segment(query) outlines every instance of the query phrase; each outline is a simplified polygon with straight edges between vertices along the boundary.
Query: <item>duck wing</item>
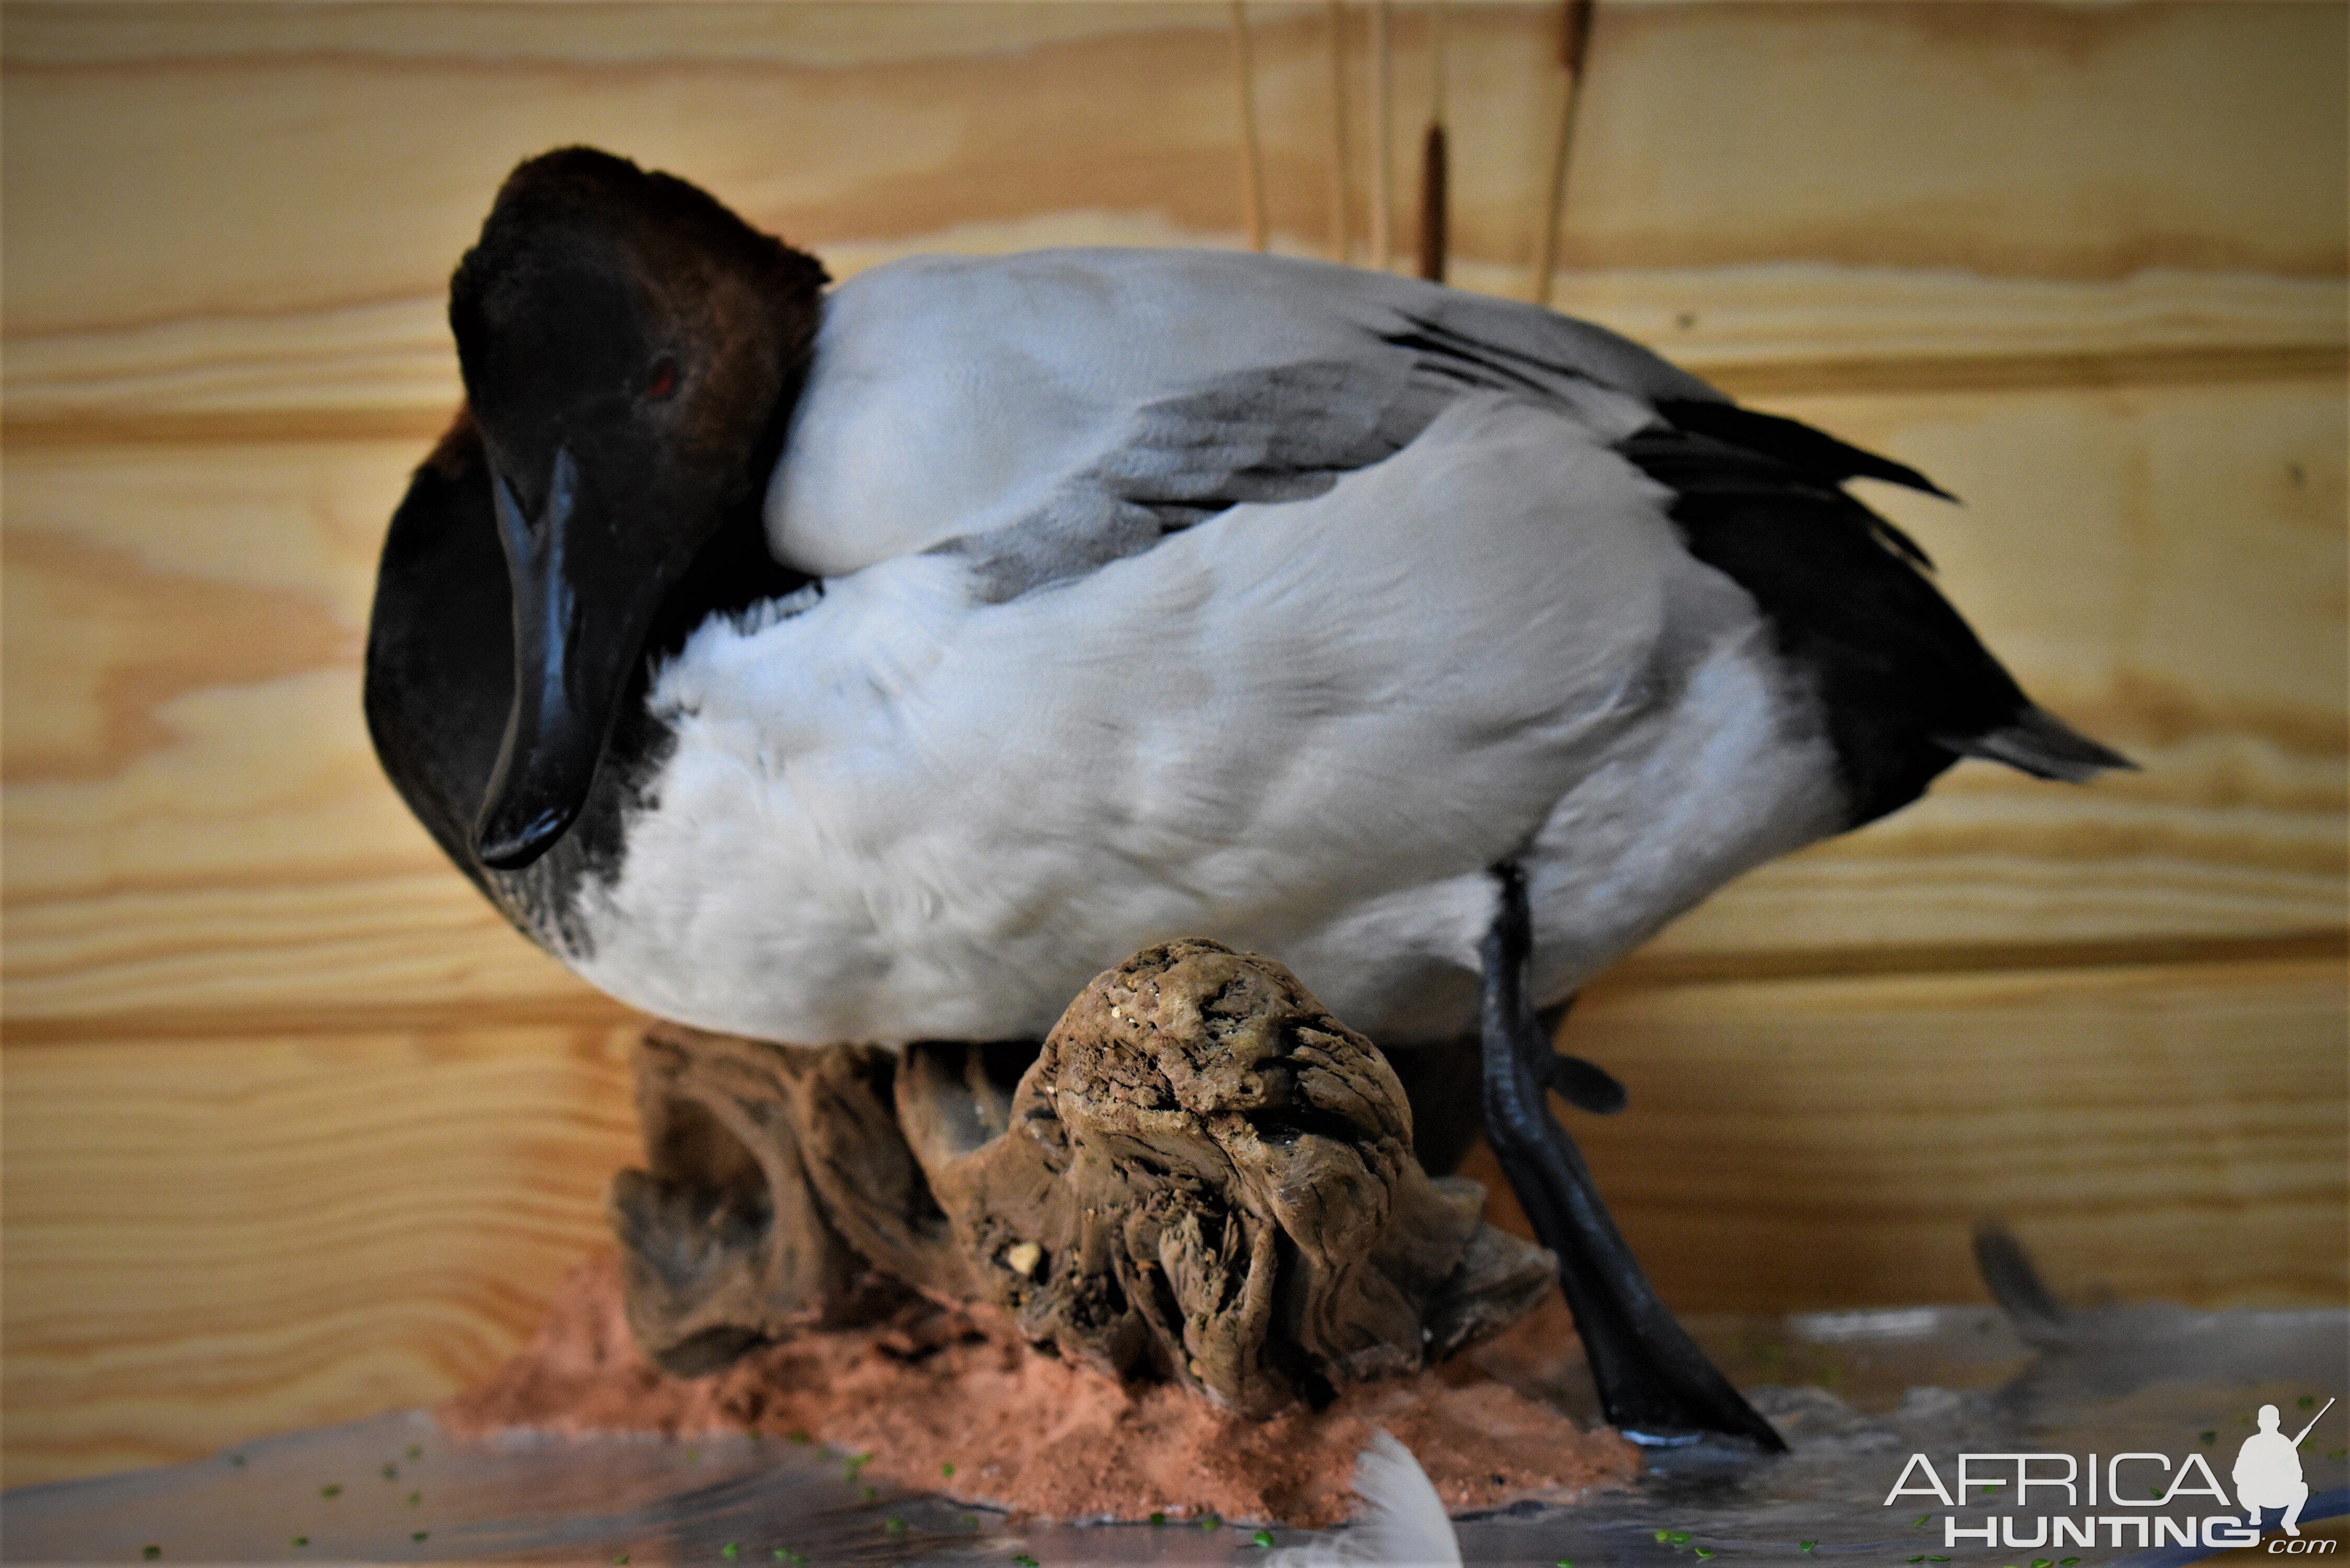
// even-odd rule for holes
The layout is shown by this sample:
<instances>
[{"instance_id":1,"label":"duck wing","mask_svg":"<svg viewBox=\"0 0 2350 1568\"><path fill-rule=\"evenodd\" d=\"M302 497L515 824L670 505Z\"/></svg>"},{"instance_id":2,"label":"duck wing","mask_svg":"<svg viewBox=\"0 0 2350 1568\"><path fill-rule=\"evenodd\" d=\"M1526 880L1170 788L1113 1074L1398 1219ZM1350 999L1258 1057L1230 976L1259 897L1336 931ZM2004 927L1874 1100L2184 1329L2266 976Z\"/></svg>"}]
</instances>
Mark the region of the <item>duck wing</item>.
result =
<instances>
[{"instance_id":1,"label":"duck wing","mask_svg":"<svg viewBox=\"0 0 2350 1568\"><path fill-rule=\"evenodd\" d=\"M861 275L830 300L813 375L767 504L769 540L782 560L814 573L847 571L902 554L941 548L966 557L974 598L996 603L1086 575L1239 504L1305 501L1404 449L1461 398L1501 396L1538 405L1575 427L1562 438L1607 447L1670 493L1670 514L1691 554L1752 593L1789 659L1813 672L1835 729L1859 822L1905 804L1960 754L1981 755L2042 776L2076 781L2128 763L2033 704L1924 576L1930 564L1910 538L1844 492L1844 481L1864 476L1944 495L1924 474L1793 421L1738 407L1708 384L1623 337L1547 310L1378 273L1243 253L1071 250L995 258L918 257ZM1640 524L1584 511L1569 520L1579 530Z\"/></svg>"},{"instance_id":2,"label":"duck wing","mask_svg":"<svg viewBox=\"0 0 2350 1568\"><path fill-rule=\"evenodd\" d=\"M1087 573L1238 504L1305 500L1404 448L1463 396L1495 391L1541 404L1608 441L1652 424L1659 402L1721 402L1720 393L1633 343L1584 322L1415 280L1302 261L1228 252L1042 251L1003 258L919 257L861 275L832 296L791 437L767 502L769 537L780 558L807 571L832 575L950 544L972 560L974 592L993 602Z\"/></svg>"},{"instance_id":3,"label":"duck wing","mask_svg":"<svg viewBox=\"0 0 2350 1568\"><path fill-rule=\"evenodd\" d=\"M1904 805L1960 755L1983 756L2041 776L2077 781L2129 763L2032 703L1929 581L1924 551L1842 489L1858 476L1944 495L1924 474L1790 420L1741 408L1706 383L1616 333L1537 307L1326 264L1233 252L1046 251L1000 258L919 257L863 274L830 300L812 376L766 506L770 545L790 566L834 573L928 549L963 556L974 600L995 604L1085 576L1240 504L1305 501L1405 449L1461 400L1500 397L1538 406L1562 421L1561 440L1603 448L1661 486L1686 548L1752 595L1785 657L1819 688L1858 824ZM1577 508L1565 520L1577 532L1647 525L1644 516Z\"/></svg>"}]
</instances>

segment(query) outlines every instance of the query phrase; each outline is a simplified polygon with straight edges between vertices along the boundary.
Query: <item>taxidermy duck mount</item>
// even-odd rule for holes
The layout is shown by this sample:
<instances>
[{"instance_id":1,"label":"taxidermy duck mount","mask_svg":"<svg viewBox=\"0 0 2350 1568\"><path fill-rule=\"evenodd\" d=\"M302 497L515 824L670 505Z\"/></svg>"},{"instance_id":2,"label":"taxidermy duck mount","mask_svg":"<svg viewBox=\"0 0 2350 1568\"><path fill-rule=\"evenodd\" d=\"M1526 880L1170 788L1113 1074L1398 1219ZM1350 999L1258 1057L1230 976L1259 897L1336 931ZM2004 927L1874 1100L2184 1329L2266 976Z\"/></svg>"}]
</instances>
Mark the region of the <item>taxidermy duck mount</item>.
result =
<instances>
[{"instance_id":1,"label":"taxidermy duck mount","mask_svg":"<svg viewBox=\"0 0 2350 1568\"><path fill-rule=\"evenodd\" d=\"M1922 552L1842 488L1855 475L1940 493L1922 475L1805 426L1739 407L1706 383L1606 329L1432 283L1263 254L1146 249L910 258L834 287L812 258L755 231L693 185L585 148L519 167L452 284L451 312L468 407L418 473L390 526L369 631L368 719L387 774L450 857L528 937L607 992L679 1024L839 1052L872 1088L860 1116L899 1123L921 1160L903 1175L920 1246L825 1211L849 1250L952 1295L999 1286L1048 1241L994 1223L1042 1177L1018 1170L916 1199L914 1176L969 1161L995 1119L1043 1147L1077 1124L1047 1115L1073 1058L1037 1045L1098 975L1184 937L1269 957L1249 971L1292 1022L1240 1029L1258 1054L1224 1063L1198 1042L1137 1044L1168 1086L1217 1084L1185 1156L1220 1170L1243 1209L1239 1146L1213 1132L1218 1115L1359 1150L1396 1137L1378 1053L1430 1085L1410 1106L1422 1136L1482 1114L1486 1137L1555 1262L1609 1419L1639 1441L1731 1435L1778 1444L1663 1306L1617 1232L1548 1096L1608 1112L1622 1105L1613 1079L1554 1050L1551 1015L1589 977L1742 870L1913 800L1961 755L2081 782L2126 761L2034 705L1935 589ZM1189 1298L1151 1293L1219 1248L1263 1245L1246 1225L1057 1231L1088 1262L1079 1314L1015 1305L1036 1333L1252 1407L1388 1366L1342 1334L1297 1338L1325 1229L1411 1251L1416 1279L1467 1265L1482 1231L1400 1166L1363 1201L1389 1204L1396 1226L1328 1210L1279 1229L1263 1309L1274 1376L1188 1348ZM655 1108L651 1189L622 1183L619 1213L641 1262L651 1220L708 1231L785 1203L774 1160L703 1110ZM638 1325L688 1363L781 1333L837 1295L824 1247L768 1260L726 1289L767 1307L701 1322L640 1272ZM1107 1128L1087 1159L1139 1192L1137 1147ZM1432 1330L1445 1280L1381 1309ZM1478 1069L1463 1080L1414 1070L1473 1039ZM1369 1096L1335 1111L1314 1101L1317 1072ZM941 1067L917 1042L993 1043Z\"/></svg>"}]
</instances>

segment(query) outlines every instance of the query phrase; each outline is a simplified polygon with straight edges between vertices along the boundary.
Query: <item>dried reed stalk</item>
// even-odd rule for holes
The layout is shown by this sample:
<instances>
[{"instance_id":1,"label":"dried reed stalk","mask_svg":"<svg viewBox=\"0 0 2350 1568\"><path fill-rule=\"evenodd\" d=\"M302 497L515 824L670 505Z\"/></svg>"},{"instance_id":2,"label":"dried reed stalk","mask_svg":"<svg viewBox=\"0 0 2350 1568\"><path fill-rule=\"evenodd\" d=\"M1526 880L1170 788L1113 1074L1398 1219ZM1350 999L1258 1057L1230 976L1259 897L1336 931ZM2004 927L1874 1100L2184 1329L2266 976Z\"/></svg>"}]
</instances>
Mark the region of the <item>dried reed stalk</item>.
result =
<instances>
[{"instance_id":1,"label":"dried reed stalk","mask_svg":"<svg viewBox=\"0 0 2350 1568\"><path fill-rule=\"evenodd\" d=\"M1390 0L1375 0L1373 14L1375 166L1372 191L1372 263L1380 271L1391 270L1393 263L1393 204L1392 87L1393 57Z\"/></svg>"},{"instance_id":2,"label":"dried reed stalk","mask_svg":"<svg viewBox=\"0 0 2350 1568\"><path fill-rule=\"evenodd\" d=\"M1249 247L1261 253L1267 248L1267 231L1263 179L1262 152L1255 111L1253 57L1243 0L1230 0L1230 15L1234 47L1234 83L1243 144L1243 183Z\"/></svg>"},{"instance_id":3,"label":"dried reed stalk","mask_svg":"<svg viewBox=\"0 0 2350 1568\"><path fill-rule=\"evenodd\" d=\"M1333 140L1333 168L1332 218L1334 259L1343 265L1351 257L1350 198L1351 179L1343 8L1342 0L1325 0L1329 29L1328 49Z\"/></svg>"},{"instance_id":4,"label":"dried reed stalk","mask_svg":"<svg viewBox=\"0 0 2350 1568\"><path fill-rule=\"evenodd\" d=\"M1580 101L1594 6L1593 0L1563 0L1560 60L1565 78L1550 167L1546 204L1538 234L1533 296L1534 302L1547 306L1551 301L1574 131Z\"/></svg>"},{"instance_id":5,"label":"dried reed stalk","mask_svg":"<svg viewBox=\"0 0 2350 1568\"><path fill-rule=\"evenodd\" d=\"M1422 278L1442 282L1446 274L1448 240L1449 160L1446 118L1446 90L1449 47L1449 12L1444 0L1433 0L1430 21L1431 109L1423 143L1419 235L1419 273Z\"/></svg>"}]
</instances>

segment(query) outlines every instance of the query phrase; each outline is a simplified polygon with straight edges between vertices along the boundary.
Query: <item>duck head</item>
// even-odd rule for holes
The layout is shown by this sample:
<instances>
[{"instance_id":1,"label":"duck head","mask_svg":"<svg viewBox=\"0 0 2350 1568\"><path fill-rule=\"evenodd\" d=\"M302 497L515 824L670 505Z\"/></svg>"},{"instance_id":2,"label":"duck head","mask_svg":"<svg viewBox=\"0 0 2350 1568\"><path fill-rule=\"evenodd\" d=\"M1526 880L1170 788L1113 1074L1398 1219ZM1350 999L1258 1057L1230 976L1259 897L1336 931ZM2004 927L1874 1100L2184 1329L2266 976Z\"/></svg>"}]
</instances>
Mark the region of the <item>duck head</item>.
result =
<instances>
[{"instance_id":1,"label":"duck head","mask_svg":"<svg viewBox=\"0 0 2350 1568\"><path fill-rule=\"evenodd\" d=\"M469 403L490 463L494 506L512 595L515 693L497 761L473 832L483 863L506 870L529 865L562 836L583 805L659 607L727 519L761 491L776 454L828 281L819 263L753 229L697 187L583 147L551 152L524 163L504 182L478 241L452 276L450 312Z\"/></svg>"}]
</instances>

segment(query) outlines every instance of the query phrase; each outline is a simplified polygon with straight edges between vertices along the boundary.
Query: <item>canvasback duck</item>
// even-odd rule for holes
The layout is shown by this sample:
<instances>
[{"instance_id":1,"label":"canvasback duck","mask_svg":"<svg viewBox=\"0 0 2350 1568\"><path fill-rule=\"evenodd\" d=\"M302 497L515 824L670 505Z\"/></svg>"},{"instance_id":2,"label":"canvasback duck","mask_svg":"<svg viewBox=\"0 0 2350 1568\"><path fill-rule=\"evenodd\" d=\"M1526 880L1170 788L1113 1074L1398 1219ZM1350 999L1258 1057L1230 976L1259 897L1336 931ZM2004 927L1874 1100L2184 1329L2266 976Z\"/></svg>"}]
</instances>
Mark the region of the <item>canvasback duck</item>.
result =
<instances>
[{"instance_id":1,"label":"canvasback duck","mask_svg":"<svg viewBox=\"0 0 2350 1568\"><path fill-rule=\"evenodd\" d=\"M1478 1034L1487 1137L1560 1271L1609 1418L1653 1441L1708 1431L1778 1441L1669 1315L1618 1234L1545 1092L1604 1111L1622 1098L1604 1072L1555 1054L1539 1012L1744 869L1898 808L1964 754L2075 782L2126 762L2033 705L1930 584L1917 546L1842 489L1856 475L1933 490L1915 471L1731 400L1641 347L1591 324L1418 280L1257 254L1106 249L900 260L842 284L689 183L584 148L519 166L452 278L450 309L468 406L417 473L387 535L368 645L366 713L388 775L445 852L522 931L596 986L649 1012L712 1030L802 1043L1039 1040L1089 979L1149 943L1195 934L1278 957L1338 1015L1393 1049Z\"/></svg>"}]
</instances>

